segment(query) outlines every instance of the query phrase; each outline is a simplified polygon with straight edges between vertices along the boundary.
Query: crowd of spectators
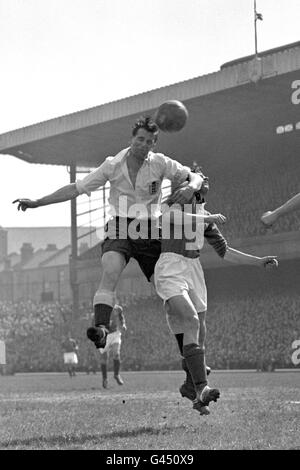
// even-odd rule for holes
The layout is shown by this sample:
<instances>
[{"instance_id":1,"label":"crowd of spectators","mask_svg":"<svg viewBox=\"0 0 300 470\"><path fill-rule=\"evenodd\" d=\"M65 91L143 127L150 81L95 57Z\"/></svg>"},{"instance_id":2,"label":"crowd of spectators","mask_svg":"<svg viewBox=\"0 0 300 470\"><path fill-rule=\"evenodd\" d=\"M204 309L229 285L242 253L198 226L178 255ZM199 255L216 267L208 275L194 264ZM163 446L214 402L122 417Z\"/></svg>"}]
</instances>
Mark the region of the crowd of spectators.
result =
<instances>
[{"instance_id":1,"label":"crowd of spectators","mask_svg":"<svg viewBox=\"0 0 300 470\"><path fill-rule=\"evenodd\" d=\"M282 160L277 168L276 163L269 161L261 162L258 170L255 165L247 167L243 166L230 168L221 172L216 172L210 177L211 189L208 196L207 209L213 212L222 212L227 218L227 222L221 230L229 240L264 235L266 231L260 222L260 218L263 212L276 208L300 191L299 178L299 163L293 160L293 164L286 165L282 171ZM299 230L300 222L300 212L298 211L280 219L268 232L272 234Z\"/></svg>"},{"instance_id":2,"label":"crowd of spectators","mask_svg":"<svg viewBox=\"0 0 300 470\"><path fill-rule=\"evenodd\" d=\"M251 368L256 367L262 370L269 366L286 367L291 366L292 342L300 336L299 310L300 306L300 295L295 294L292 299L289 295L275 295L271 293L266 293L260 297L249 297L222 302L211 302L207 321L208 333L207 342L207 360L215 368Z\"/></svg>"},{"instance_id":3,"label":"crowd of spectators","mask_svg":"<svg viewBox=\"0 0 300 470\"><path fill-rule=\"evenodd\" d=\"M207 342L206 346L207 364L216 369L255 368L262 371L268 368L294 367L291 361L293 340L300 339L299 313L300 309L300 294L296 290L286 293L273 290L256 295L221 297L209 301L209 308L207 316ZM90 325L92 310L85 307L77 320L72 319L72 309L70 304L47 303L41 304L29 301L20 303L0 302L0 339L5 340L7 352L7 370L13 372L40 371L64 371L62 343L65 336L69 331L79 344L78 356L79 360L78 370L89 372L100 369L99 354L92 344L86 339L86 328ZM152 297L138 299L127 297L127 303L123 304L126 318L127 330L123 335L121 354L123 370L135 370L176 369L180 368L180 355L174 338L168 330L161 300L154 294Z\"/></svg>"},{"instance_id":4,"label":"crowd of spectators","mask_svg":"<svg viewBox=\"0 0 300 470\"><path fill-rule=\"evenodd\" d=\"M60 358L60 344L68 324L71 318L72 311L69 305L61 304L57 302L53 303L37 303L30 300L25 301L15 302L8 301L0 302L0 338L4 340L6 345L7 366L7 370L16 371L45 370L49 371L55 369Z\"/></svg>"}]
</instances>

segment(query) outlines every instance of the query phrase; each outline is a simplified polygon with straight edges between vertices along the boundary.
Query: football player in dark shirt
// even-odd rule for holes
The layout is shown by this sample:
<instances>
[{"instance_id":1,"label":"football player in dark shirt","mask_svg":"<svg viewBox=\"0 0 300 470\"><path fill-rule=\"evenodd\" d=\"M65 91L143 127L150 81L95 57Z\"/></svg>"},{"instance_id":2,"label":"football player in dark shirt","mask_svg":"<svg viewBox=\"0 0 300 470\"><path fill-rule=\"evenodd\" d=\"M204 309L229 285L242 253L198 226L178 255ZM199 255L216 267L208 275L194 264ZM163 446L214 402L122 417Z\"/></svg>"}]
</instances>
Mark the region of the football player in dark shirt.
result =
<instances>
[{"instance_id":1,"label":"football player in dark shirt","mask_svg":"<svg viewBox=\"0 0 300 470\"><path fill-rule=\"evenodd\" d=\"M211 245L222 259L238 264L277 267L278 263L275 256L259 257L244 253L229 247L226 240L215 223L225 223L226 217L221 214L211 214L204 209L205 202L204 197L209 189L208 179L201 173L204 179L201 190L193 196L189 204L182 206L172 204L172 195L164 206L162 221L162 245L160 257L155 267L155 285L158 294L164 301L169 328L176 338L183 361L183 367L186 372L186 380L180 388L181 395L192 400L194 408L201 414L210 414L208 406L211 401L217 401L220 395L220 390L208 387L205 351L207 296L205 280L200 260L200 251L204 243L204 239Z\"/></svg>"}]
</instances>

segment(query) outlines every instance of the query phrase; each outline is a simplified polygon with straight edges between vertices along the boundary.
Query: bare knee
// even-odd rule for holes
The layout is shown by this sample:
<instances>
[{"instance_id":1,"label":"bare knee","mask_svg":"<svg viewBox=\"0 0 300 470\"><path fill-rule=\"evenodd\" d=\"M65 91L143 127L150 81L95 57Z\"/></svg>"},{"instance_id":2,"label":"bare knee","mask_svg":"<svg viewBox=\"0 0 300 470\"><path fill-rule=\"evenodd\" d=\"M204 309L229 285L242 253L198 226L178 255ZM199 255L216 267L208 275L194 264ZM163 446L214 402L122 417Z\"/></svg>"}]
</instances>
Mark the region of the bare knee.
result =
<instances>
[{"instance_id":1,"label":"bare knee","mask_svg":"<svg viewBox=\"0 0 300 470\"><path fill-rule=\"evenodd\" d=\"M199 319L196 311L194 307L190 301L184 296L178 296L170 299L167 303L167 309L168 321L174 334L180 333L184 333L184 344L194 343L198 343L199 327Z\"/></svg>"},{"instance_id":2,"label":"bare knee","mask_svg":"<svg viewBox=\"0 0 300 470\"><path fill-rule=\"evenodd\" d=\"M107 351L101 352L101 350L99 350L100 360L100 364L106 364L108 360L108 355Z\"/></svg>"},{"instance_id":3,"label":"bare knee","mask_svg":"<svg viewBox=\"0 0 300 470\"><path fill-rule=\"evenodd\" d=\"M199 333L199 320L197 316L195 315L187 317L184 318L185 332L189 332L194 338L194 335L196 340Z\"/></svg>"},{"instance_id":4,"label":"bare knee","mask_svg":"<svg viewBox=\"0 0 300 470\"><path fill-rule=\"evenodd\" d=\"M120 360L120 345L117 343L113 343L111 347L111 353L114 360Z\"/></svg>"}]
</instances>

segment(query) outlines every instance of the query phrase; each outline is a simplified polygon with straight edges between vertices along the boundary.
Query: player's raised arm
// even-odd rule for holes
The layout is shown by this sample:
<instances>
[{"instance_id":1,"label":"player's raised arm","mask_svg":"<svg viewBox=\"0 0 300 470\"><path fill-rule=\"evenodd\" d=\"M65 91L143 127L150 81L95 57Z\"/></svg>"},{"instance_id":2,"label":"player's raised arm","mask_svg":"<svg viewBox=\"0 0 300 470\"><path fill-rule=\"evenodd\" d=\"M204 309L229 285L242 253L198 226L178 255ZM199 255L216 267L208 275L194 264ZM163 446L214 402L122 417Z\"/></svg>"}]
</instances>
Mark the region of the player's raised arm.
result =
<instances>
[{"instance_id":1,"label":"player's raised arm","mask_svg":"<svg viewBox=\"0 0 300 470\"><path fill-rule=\"evenodd\" d=\"M70 200L77 197L80 194L76 186L76 183L71 183L46 196L39 199L34 200L22 198L14 200L13 203L18 203L17 209L20 210L25 211L29 208L36 208L42 206L58 203Z\"/></svg>"},{"instance_id":2,"label":"player's raised arm","mask_svg":"<svg viewBox=\"0 0 300 470\"><path fill-rule=\"evenodd\" d=\"M262 267L267 268L278 268L278 262L276 256L270 256L260 257L245 253L237 250L227 246L226 254L225 252L224 260L228 261L232 263L241 265L244 264Z\"/></svg>"},{"instance_id":3,"label":"player's raised arm","mask_svg":"<svg viewBox=\"0 0 300 470\"><path fill-rule=\"evenodd\" d=\"M278 218L292 211L300 209L300 193L298 193L290 199L288 200L282 205L272 211L268 211L264 213L261 217L261 221L265 226L270 227L276 222Z\"/></svg>"}]
</instances>

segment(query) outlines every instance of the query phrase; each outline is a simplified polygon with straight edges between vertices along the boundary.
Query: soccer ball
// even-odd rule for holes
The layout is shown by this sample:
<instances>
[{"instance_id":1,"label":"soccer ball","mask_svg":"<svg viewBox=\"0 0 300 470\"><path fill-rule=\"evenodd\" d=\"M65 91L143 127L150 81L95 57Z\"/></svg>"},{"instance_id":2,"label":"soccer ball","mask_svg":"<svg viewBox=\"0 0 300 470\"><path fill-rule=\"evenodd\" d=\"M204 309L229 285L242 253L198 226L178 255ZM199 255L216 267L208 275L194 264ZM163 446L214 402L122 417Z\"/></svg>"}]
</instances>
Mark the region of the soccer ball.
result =
<instances>
[{"instance_id":1,"label":"soccer ball","mask_svg":"<svg viewBox=\"0 0 300 470\"><path fill-rule=\"evenodd\" d=\"M175 100L170 100L161 104L157 110L154 119L160 130L164 132L176 132L181 130L185 125L187 121L188 117L188 112L186 108L182 102Z\"/></svg>"}]
</instances>

